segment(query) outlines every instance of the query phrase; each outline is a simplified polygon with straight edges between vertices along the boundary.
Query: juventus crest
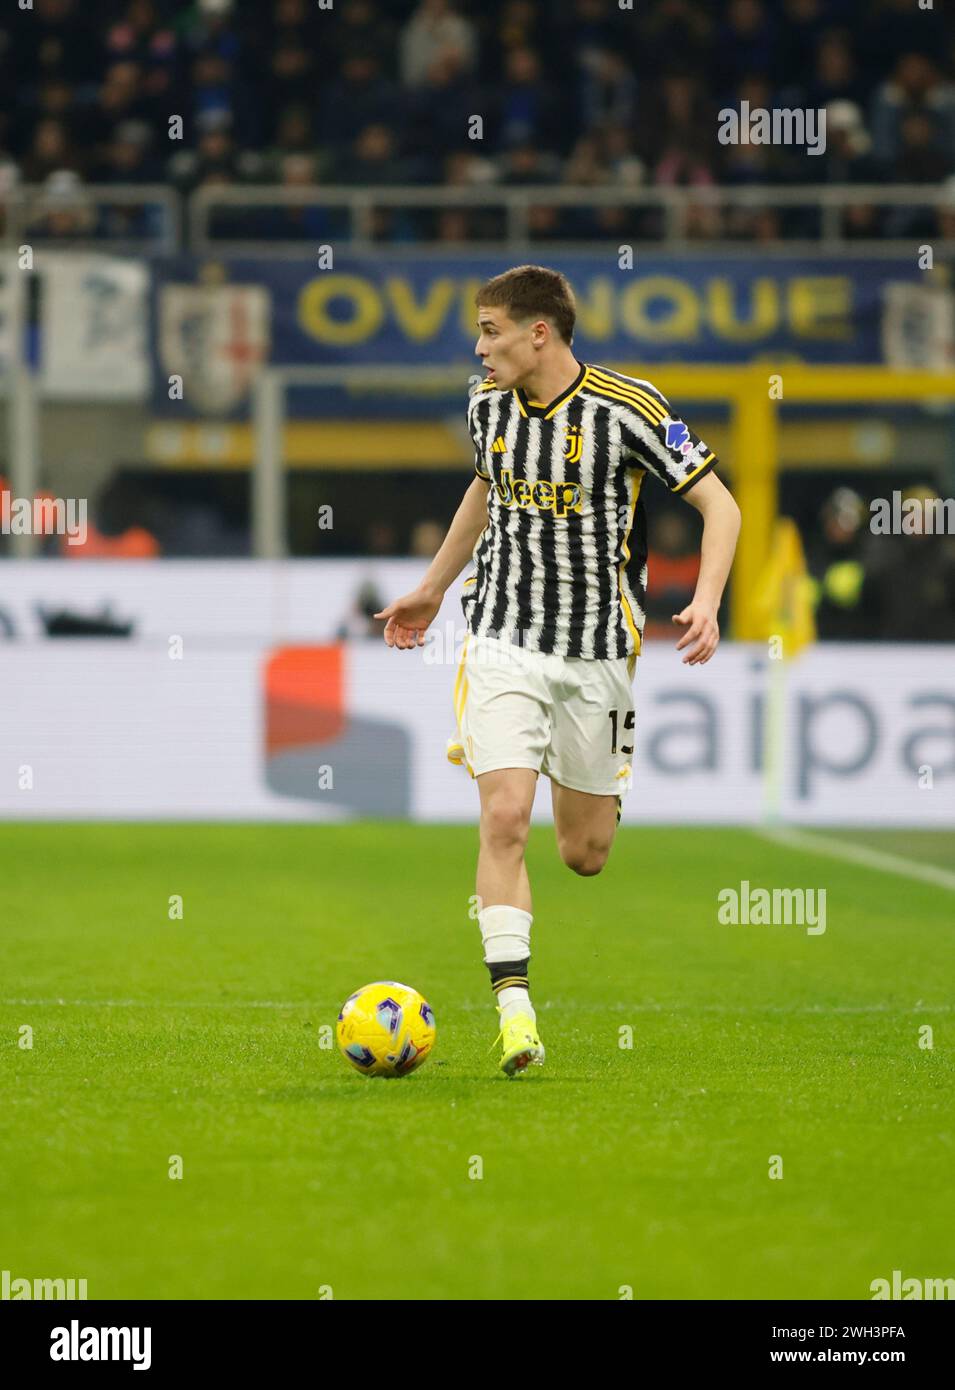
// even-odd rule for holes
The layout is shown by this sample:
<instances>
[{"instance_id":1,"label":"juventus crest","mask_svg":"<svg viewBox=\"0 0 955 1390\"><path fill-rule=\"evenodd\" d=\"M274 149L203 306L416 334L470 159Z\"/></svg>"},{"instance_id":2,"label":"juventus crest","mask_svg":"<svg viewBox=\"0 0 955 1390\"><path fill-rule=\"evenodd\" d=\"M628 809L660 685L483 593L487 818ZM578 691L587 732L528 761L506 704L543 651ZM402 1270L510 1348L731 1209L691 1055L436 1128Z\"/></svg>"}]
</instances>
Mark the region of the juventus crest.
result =
<instances>
[{"instance_id":1,"label":"juventus crest","mask_svg":"<svg viewBox=\"0 0 955 1390\"><path fill-rule=\"evenodd\" d=\"M582 453L583 432L581 427L576 425L567 427L566 434L566 447L563 457L566 462L574 464L579 463Z\"/></svg>"}]
</instances>

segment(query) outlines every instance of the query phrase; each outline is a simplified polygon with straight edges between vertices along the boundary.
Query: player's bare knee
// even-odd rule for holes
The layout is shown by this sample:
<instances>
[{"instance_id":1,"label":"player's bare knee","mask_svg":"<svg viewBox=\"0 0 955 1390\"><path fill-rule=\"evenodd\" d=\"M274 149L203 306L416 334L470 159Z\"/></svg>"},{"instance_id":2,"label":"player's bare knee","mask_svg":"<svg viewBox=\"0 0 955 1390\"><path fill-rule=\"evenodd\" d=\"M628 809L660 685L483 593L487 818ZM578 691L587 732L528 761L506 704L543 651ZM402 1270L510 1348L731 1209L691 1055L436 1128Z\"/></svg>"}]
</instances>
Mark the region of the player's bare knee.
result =
<instances>
[{"instance_id":1,"label":"player's bare knee","mask_svg":"<svg viewBox=\"0 0 955 1390\"><path fill-rule=\"evenodd\" d=\"M586 842L582 844L561 844L560 851L564 864L578 875L587 877L599 874L604 867L609 856L610 846L595 842Z\"/></svg>"},{"instance_id":2,"label":"player's bare knee","mask_svg":"<svg viewBox=\"0 0 955 1390\"><path fill-rule=\"evenodd\" d=\"M519 799L505 795L491 797L482 812L480 826L481 839L487 845L498 850L523 850L526 843L529 826L529 817L527 809Z\"/></svg>"}]
</instances>

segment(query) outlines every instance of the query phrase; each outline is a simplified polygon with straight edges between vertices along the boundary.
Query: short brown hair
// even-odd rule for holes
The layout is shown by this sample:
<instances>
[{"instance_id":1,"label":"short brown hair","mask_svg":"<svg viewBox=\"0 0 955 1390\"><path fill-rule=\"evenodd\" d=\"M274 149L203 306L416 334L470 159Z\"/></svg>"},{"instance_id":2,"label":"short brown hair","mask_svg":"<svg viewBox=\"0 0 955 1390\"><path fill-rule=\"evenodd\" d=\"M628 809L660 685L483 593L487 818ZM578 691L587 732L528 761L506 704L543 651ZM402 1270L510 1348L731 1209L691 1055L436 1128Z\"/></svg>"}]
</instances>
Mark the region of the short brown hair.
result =
<instances>
[{"instance_id":1,"label":"short brown hair","mask_svg":"<svg viewBox=\"0 0 955 1390\"><path fill-rule=\"evenodd\" d=\"M476 293L475 302L478 306L505 307L510 317L516 320L541 317L550 319L561 337L567 344L571 344L576 317L576 305L573 291L567 278L560 272L539 265L522 265L511 269L487 281Z\"/></svg>"}]
</instances>

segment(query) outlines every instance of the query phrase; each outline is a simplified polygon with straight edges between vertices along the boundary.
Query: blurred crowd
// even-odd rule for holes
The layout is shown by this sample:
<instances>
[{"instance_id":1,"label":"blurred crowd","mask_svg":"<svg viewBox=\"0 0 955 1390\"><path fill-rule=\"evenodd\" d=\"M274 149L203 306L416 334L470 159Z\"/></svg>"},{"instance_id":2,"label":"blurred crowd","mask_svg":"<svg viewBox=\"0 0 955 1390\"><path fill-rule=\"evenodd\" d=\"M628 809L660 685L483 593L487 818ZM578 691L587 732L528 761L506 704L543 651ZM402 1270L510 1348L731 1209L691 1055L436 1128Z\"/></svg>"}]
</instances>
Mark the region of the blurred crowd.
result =
<instances>
[{"instance_id":1,"label":"blurred crowd","mask_svg":"<svg viewBox=\"0 0 955 1390\"><path fill-rule=\"evenodd\" d=\"M328 9L306 0L33 0L32 10L7 6L0 23L0 192L20 181L66 195L84 184L168 183L183 191L219 185L356 185L705 187L760 184L938 182L955 178L955 31L942 6L907 0L642 0L625 10L614 0L484 0L480 6L448 0L341 0ZM827 147L818 157L792 146L718 143L718 111L745 102L752 108L827 108ZM536 208L531 232L536 239L660 233L646 209ZM722 213L700 207L690 231L696 236L812 236L818 229L818 209ZM384 237L471 239L498 235L503 225L494 211L460 208L432 214L430 225L393 212L376 230ZM320 208L292 215L271 208L253 216L246 235L264 239L340 231ZM861 206L847 218L846 234L866 237L918 233L911 210ZM468 122L476 114L484 121L481 140L468 139ZM182 117L182 139L170 139L169 120ZM955 210L945 231L955 236Z\"/></svg>"},{"instance_id":2,"label":"blurred crowd","mask_svg":"<svg viewBox=\"0 0 955 1390\"><path fill-rule=\"evenodd\" d=\"M818 636L824 640L883 640L901 642L950 642L955 640L955 535L934 530L931 522L922 520L905 534L872 534L870 507L853 488L838 487L822 506L817 525L804 540L809 571L812 578ZM902 502L920 505L939 499L932 486L917 483L902 490Z\"/></svg>"}]
</instances>

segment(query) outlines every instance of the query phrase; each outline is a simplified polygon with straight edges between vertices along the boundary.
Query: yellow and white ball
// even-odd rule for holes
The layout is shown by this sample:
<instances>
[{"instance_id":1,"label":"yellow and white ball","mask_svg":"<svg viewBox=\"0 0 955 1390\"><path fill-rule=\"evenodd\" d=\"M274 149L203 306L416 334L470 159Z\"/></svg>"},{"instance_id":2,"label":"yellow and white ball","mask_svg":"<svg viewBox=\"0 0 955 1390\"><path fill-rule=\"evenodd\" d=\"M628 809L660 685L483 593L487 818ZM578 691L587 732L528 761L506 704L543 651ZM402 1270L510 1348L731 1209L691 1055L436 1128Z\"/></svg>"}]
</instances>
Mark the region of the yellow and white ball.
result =
<instances>
[{"instance_id":1,"label":"yellow and white ball","mask_svg":"<svg viewBox=\"0 0 955 1390\"><path fill-rule=\"evenodd\" d=\"M436 1038L434 1015L427 1001L414 989L394 981L383 981L370 984L350 995L343 1005L337 1022L337 1042L342 1055L358 1071L367 1076L404 1076L416 1069L429 1055Z\"/></svg>"}]
</instances>

